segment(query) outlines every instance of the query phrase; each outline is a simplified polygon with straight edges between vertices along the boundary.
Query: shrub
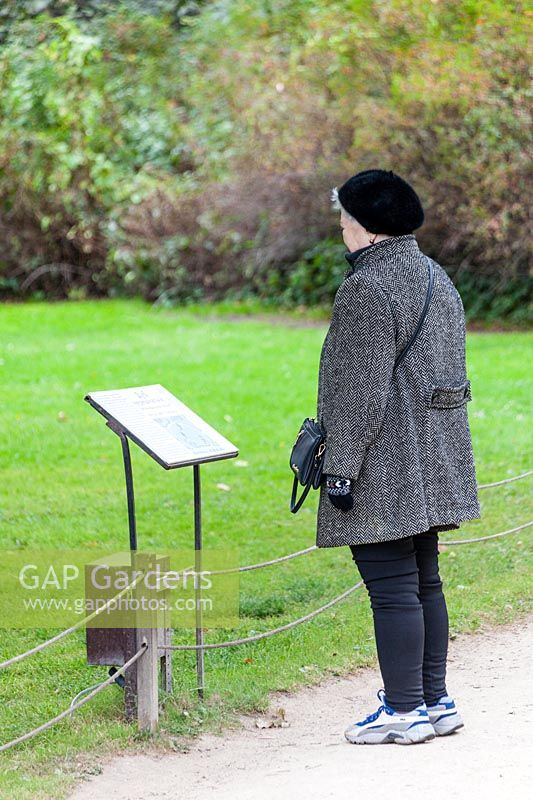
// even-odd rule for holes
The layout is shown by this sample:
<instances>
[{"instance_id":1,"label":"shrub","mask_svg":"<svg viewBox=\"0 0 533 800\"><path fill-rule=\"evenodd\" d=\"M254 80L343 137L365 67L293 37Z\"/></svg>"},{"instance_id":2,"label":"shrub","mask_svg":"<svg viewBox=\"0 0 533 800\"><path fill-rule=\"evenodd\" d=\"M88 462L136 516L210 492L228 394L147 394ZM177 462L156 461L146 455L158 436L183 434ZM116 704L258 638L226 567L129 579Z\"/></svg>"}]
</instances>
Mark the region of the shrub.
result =
<instances>
[{"instance_id":1,"label":"shrub","mask_svg":"<svg viewBox=\"0 0 533 800\"><path fill-rule=\"evenodd\" d=\"M46 296L133 293L164 303L255 293L276 303L330 303L343 268L337 218L330 213L329 191L354 172L374 166L395 170L414 184L426 208L426 222L418 236L421 247L446 267L465 297L467 314L526 321L531 247L526 234L531 196L528 30L530 19L520 3L503 0L347 0L216 0L192 17L178 0L129 0L106 15L104 1L77 2L71 16L60 16L62 1L25 2L17 5L23 17L45 7L52 14L16 24L12 1L6 4L9 34L0 54L0 231L4 245L0 263L0 295L9 296L40 292Z\"/></svg>"},{"instance_id":2,"label":"shrub","mask_svg":"<svg viewBox=\"0 0 533 800\"><path fill-rule=\"evenodd\" d=\"M117 277L117 286L123 282L135 293L142 293L147 299L165 303L203 298L209 300L228 295L257 293L265 295L278 289L272 275L288 276L300 253L327 233L332 224L331 215L325 215L316 200L316 193L323 190L324 180L313 174L266 174L261 172L249 173L229 182L209 184L175 197L158 191L124 214L114 235L116 243L110 254L107 269Z\"/></svg>"},{"instance_id":3,"label":"shrub","mask_svg":"<svg viewBox=\"0 0 533 800\"><path fill-rule=\"evenodd\" d=\"M64 295L77 286L84 286L90 294L109 290L105 268L110 228L122 205L138 202L164 179L188 167L187 156L181 149L180 118L174 106L176 87L170 76L169 65L173 61L175 38L165 23L153 17L127 18L110 16L99 36L81 30L71 18L43 18L20 27L20 36L0 50L0 201L2 208L0 227L4 245L0 263L1 289L23 293L37 288L49 295Z\"/></svg>"}]
</instances>

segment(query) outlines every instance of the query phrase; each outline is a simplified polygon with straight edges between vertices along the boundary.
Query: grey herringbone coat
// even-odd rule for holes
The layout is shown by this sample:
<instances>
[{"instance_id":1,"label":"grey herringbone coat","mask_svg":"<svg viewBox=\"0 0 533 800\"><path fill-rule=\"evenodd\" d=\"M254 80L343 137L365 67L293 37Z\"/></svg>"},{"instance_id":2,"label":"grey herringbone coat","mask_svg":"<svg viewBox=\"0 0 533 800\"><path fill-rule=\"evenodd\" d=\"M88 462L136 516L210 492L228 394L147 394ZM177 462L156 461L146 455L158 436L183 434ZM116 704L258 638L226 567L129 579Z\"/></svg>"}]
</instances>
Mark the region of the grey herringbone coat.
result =
<instances>
[{"instance_id":1,"label":"grey herringbone coat","mask_svg":"<svg viewBox=\"0 0 533 800\"><path fill-rule=\"evenodd\" d=\"M352 478L353 509L347 512L335 508L328 497L325 485L321 485L317 521L317 546L330 547L398 539L430 529L443 530L458 528L461 521L480 517L473 453L466 404L472 398L465 363L465 320L461 298L445 271L434 261L434 290L428 313L417 340L393 374L393 363L415 329L424 303L428 281L427 263L413 233L382 240L361 253L345 274L334 301L330 326L322 346L318 380L317 420L326 432L324 473Z\"/></svg>"}]
</instances>

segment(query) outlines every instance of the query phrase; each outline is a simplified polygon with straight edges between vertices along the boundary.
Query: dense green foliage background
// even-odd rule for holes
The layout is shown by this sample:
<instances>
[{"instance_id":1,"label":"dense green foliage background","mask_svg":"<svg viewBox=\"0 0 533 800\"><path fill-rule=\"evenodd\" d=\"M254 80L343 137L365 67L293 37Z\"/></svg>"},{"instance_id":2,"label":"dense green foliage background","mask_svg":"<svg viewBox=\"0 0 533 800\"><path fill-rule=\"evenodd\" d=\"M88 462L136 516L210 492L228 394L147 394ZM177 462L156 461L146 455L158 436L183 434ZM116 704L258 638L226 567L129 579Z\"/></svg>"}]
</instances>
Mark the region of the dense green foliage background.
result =
<instances>
[{"instance_id":1,"label":"dense green foliage background","mask_svg":"<svg viewBox=\"0 0 533 800\"><path fill-rule=\"evenodd\" d=\"M415 184L426 209L426 223L417 234L421 247L446 267L461 292L469 317L527 320L530 289L527 207L531 204L529 59L526 54L531 17L521 3L498 0L271 0L224 0L194 4L167 0L65 3L61 0L7 1L1 10L0 89L0 296L76 297L135 293L160 303L258 295L273 303L300 304L329 303L341 278L344 247L329 200L330 190L355 172L372 166L393 169Z\"/></svg>"}]
</instances>

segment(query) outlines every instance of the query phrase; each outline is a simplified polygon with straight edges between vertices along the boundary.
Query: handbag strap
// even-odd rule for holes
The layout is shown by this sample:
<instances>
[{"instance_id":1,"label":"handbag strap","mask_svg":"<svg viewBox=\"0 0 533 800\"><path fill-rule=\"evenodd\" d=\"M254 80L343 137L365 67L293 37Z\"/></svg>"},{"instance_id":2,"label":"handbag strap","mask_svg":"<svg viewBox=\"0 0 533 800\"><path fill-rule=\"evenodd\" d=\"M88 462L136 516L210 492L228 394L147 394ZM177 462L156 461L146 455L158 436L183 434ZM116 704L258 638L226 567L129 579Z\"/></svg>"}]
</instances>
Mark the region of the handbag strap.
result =
<instances>
[{"instance_id":1,"label":"handbag strap","mask_svg":"<svg viewBox=\"0 0 533 800\"><path fill-rule=\"evenodd\" d=\"M297 493L297 489L299 484L298 479L294 476L293 482L293 486L292 490L291 497L290 509L292 513L296 513L299 509L303 503L307 496L311 488L311 482L306 485L300 497L296 503Z\"/></svg>"},{"instance_id":2,"label":"handbag strap","mask_svg":"<svg viewBox=\"0 0 533 800\"><path fill-rule=\"evenodd\" d=\"M424 306L420 318L416 327L406 345L399 355L396 359L393 370L395 370L397 367L405 357L408 351L416 340L426 317L433 292L434 282L434 271L432 262L429 257L425 256L427 261L429 277L428 286Z\"/></svg>"}]
</instances>

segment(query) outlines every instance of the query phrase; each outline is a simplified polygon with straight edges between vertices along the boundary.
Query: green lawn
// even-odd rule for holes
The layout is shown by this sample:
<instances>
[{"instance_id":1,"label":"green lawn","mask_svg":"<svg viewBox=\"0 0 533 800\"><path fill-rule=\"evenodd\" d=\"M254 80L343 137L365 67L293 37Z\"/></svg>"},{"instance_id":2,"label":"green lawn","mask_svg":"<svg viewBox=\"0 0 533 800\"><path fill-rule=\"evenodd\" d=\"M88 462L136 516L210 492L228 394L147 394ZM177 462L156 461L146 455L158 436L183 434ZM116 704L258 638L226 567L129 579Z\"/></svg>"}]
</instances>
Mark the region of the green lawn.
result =
<instances>
[{"instance_id":1,"label":"green lawn","mask_svg":"<svg viewBox=\"0 0 533 800\"><path fill-rule=\"evenodd\" d=\"M0 306L0 526L2 547L113 545L123 549L128 540L120 443L83 399L87 391L155 383L163 384L240 448L239 458L202 466L203 529L206 547L239 546L241 563L257 562L314 544L317 493L313 493L296 516L288 511L291 478L287 456L302 419L315 413L318 360L327 322L298 326L294 317L276 321L217 312L211 319L206 310L155 310L138 301L81 302ZM371 617L365 592L361 591L311 623L257 644L207 654L207 696L203 706L195 703L194 655L177 653L174 658L175 694L165 701L161 732L152 745L181 747L180 735L227 723L235 710L262 708L270 689L286 689L318 680L327 672L341 673L375 658ZM513 476L531 467L531 384L528 370L532 333L471 333L468 338L468 361L473 397L469 409L479 483ZM147 747L146 739L122 721L122 691L112 686L71 720L1 757L0 798L61 798L76 777L97 770L99 754L126 747ZM441 555L452 633L478 628L483 621L501 623L528 611L527 547L529 531L500 540L450 549ZM302 615L354 583L358 576L345 548L313 553L275 568L244 574L240 580L242 625L230 635L243 635L273 627ZM107 676L107 670L84 665L84 635L76 634L47 651L0 674L1 741L7 741L63 710L79 690ZM133 466L136 479L139 547L190 547L193 531L192 468L167 472L133 446ZM532 518L531 478L481 493L483 518L441 539L502 531ZM0 631L1 657L9 657L50 636L51 631ZM191 632L178 632L175 641L192 641ZM210 640L227 638L229 631L212 631ZM230 492L217 488L217 482L229 485Z\"/></svg>"}]
</instances>

